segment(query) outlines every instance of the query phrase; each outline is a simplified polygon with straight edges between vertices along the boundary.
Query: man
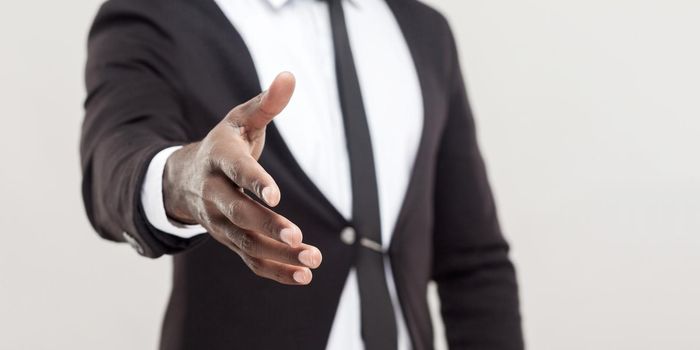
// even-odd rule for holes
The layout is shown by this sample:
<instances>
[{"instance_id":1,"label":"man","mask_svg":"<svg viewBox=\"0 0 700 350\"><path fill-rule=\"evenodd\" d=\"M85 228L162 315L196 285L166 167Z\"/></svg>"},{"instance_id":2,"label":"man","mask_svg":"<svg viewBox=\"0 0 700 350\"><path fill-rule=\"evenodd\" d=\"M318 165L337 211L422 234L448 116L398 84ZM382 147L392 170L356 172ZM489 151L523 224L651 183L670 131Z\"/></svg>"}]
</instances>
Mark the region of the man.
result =
<instances>
[{"instance_id":1,"label":"man","mask_svg":"<svg viewBox=\"0 0 700 350\"><path fill-rule=\"evenodd\" d=\"M103 238L130 243L140 254L151 258L174 253L173 289L163 326L161 349L432 349L433 336L426 298L427 282L437 281L449 347L456 349L522 349L516 279L498 223L466 96L454 41L444 17L413 0L110 0L101 9L90 32L86 80L88 93L81 145L84 201L91 223Z\"/></svg>"}]
</instances>

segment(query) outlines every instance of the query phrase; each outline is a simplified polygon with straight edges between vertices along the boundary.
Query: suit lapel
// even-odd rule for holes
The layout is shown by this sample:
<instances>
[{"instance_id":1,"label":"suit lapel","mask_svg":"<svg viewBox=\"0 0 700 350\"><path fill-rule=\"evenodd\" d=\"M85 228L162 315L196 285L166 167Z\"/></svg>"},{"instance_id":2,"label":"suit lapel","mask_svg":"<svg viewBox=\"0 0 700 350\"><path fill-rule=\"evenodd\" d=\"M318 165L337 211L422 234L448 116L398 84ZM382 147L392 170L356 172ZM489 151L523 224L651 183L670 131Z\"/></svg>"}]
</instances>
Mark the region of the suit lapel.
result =
<instances>
[{"instance_id":1,"label":"suit lapel","mask_svg":"<svg viewBox=\"0 0 700 350\"><path fill-rule=\"evenodd\" d=\"M429 70L431 59L426 55L429 51L426 47L426 41L421 39L425 37L420 30L425 27L418 26L413 23L416 17L412 14L411 9L412 2L400 0L386 0L397 21L409 48L418 76L424 108L423 113L424 122L419 145L414 162L409 182L395 226L390 245L390 249L394 251L404 231L407 217L415 204L429 205L421 202L417 195L416 187L427 185L421 182L417 174L417 169L423 169L428 165L430 157L428 144L431 139L430 135L434 135L437 123L431 120L428 116L434 115L436 100L432 92L441 90L435 88L438 82L434 73Z\"/></svg>"}]
</instances>

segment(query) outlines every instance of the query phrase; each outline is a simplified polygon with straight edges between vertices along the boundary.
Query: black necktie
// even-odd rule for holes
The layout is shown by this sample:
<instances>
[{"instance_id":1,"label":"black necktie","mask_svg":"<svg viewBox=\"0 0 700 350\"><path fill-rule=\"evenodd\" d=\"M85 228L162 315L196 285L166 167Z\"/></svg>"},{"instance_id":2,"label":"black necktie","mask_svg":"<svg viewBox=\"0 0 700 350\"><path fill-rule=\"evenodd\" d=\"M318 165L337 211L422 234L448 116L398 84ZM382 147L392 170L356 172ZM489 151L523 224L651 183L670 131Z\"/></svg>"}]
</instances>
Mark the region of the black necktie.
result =
<instances>
[{"instance_id":1,"label":"black necktie","mask_svg":"<svg viewBox=\"0 0 700 350\"><path fill-rule=\"evenodd\" d=\"M391 350L397 348L397 332L395 316L387 285L384 267L384 251L382 247L378 192L370 135L359 84L348 36L341 0L325 0L329 7L335 56L336 76L343 117L350 166L353 201L352 210L352 223L358 236L356 241L357 253L355 262L359 287L361 307L361 322L362 336L366 350Z\"/></svg>"}]
</instances>

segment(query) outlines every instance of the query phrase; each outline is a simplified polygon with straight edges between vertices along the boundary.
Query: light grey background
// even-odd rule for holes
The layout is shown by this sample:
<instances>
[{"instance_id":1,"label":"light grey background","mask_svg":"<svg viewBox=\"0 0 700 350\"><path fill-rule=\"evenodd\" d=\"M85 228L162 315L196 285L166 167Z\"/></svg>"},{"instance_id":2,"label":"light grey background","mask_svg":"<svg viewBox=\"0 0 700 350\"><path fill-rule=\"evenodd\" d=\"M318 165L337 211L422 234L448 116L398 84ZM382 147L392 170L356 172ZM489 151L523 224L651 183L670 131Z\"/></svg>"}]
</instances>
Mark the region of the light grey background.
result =
<instances>
[{"instance_id":1,"label":"light grey background","mask_svg":"<svg viewBox=\"0 0 700 350\"><path fill-rule=\"evenodd\" d=\"M449 17L459 41L465 73L504 227L510 239L521 282L526 337L530 350L700 349L700 103L700 43L700 3L696 0L429 0ZM111 244L97 238L84 217L80 196L77 147L81 120L82 76L86 31L100 1L94 0L48 1L0 1L0 226L0 349L155 349L171 271L168 258L153 261L138 257L128 246Z\"/></svg>"}]
</instances>

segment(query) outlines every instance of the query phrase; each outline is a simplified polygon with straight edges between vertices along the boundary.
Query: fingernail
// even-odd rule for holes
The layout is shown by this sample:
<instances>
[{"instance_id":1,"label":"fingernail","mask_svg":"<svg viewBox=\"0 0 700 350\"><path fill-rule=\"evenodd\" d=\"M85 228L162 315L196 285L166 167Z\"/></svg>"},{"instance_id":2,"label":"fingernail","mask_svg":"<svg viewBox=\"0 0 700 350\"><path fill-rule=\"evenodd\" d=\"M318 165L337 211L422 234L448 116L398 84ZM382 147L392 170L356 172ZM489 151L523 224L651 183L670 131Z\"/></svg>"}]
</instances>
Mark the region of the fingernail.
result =
<instances>
[{"instance_id":1,"label":"fingernail","mask_svg":"<svg viewBox=\"0 0 700 350\"><path fill-rule=\"evenodd\" d=\"M285 228L280 231L280 239L284 242L291 246L295 246L299 244L300 243L300 239L298 239L298 235L295 234L295 230L291 228Z\"/></svg>"},{"instance_id":2,"label":"fingernail","mask_svg":"<svg viewBox=\"0 0 700 350\"><path fill-rule=\"evenodd\" d=\"M301 252L300 251L298 258L300 262L309 267L314 268L318 267L319 263L319 260L314 251L310 250L305 250Z\"/></svg>"},{"instance_id":3,"label":"fingernail","mask_svg":"<svg viewBox=\"0 0 700 350\"><path fill-rule=\"evenodd\" d=\"M269 205L273 206L277 204L277 199L275 195L275 190L271 187L265 187L262 191L261 195L262 195L263 200Z\"/></svg>"},{"instance_id":4,"label":"fingernail","mask_svg":"<svg viewBox=\"0 0 700 350\"><path fill-rule=\"evenodd\" d=\"M294 271L293 278L297 283L303 284L307 284L310 282L311 278L311 272L306 269L302 270Z\"/></svg>"}]
</instances>

